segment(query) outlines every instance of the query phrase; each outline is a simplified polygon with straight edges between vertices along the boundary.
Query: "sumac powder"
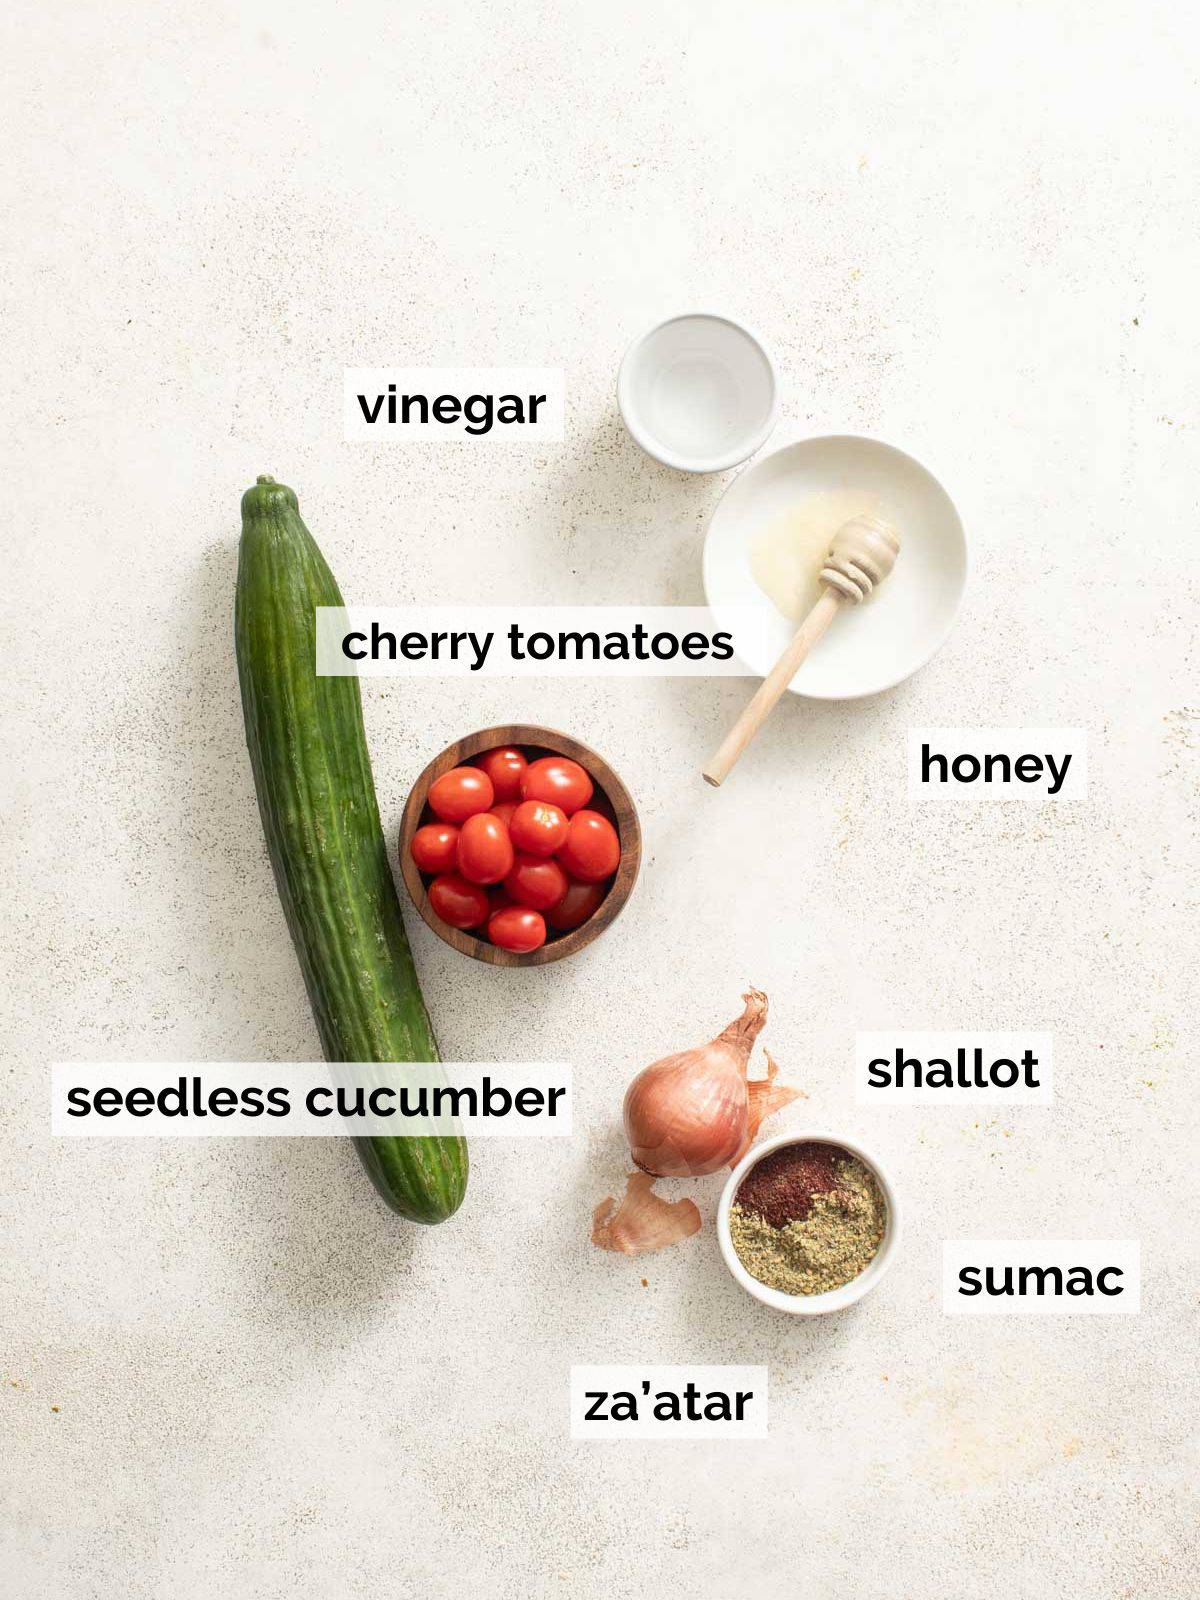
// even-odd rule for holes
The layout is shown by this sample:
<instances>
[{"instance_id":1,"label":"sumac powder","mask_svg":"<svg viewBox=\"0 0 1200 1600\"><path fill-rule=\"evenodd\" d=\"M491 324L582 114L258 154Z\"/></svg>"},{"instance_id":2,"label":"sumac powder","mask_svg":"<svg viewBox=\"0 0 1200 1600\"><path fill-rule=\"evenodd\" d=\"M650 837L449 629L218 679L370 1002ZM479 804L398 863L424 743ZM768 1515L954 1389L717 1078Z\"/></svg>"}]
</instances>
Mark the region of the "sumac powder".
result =
<instances>
[{"instance_id":1,"label":"sumac powder","mask_svg":"<svg viewBox=\"0 0 1200 1600\"><path fill-rule=\"evenodd\" d=\"M838 1146L812 1140L779 1147L754 1165L738 1189L735 1200L738 1205L757 1214L772 1227L780 1228L809 1216L814 1196L830 1193L840 1187L840 1165L848 1159L848 1152Z\"/></svg>"}]
</instances>

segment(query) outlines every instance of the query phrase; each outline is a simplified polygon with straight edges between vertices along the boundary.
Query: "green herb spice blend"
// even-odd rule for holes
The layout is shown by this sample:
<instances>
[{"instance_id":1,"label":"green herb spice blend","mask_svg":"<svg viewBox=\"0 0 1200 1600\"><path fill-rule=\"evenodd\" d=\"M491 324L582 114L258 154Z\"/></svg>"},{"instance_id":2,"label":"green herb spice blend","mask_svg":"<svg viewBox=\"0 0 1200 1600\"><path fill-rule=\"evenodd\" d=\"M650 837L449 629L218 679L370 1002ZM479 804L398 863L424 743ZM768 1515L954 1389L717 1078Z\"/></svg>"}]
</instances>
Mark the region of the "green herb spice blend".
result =
<instances>
[{"instance_id":1,"label":"green herb spice blend","mask_svg":"<svg viewBox=\"0 0 1200 1600\"><path fill-rule=\"evenodd\" d=\"M748 1273L768 1286L793 1295L813 1295L837 1288L857 1277L871 1263L883 1239L887 1206L871 1170L840 1146L814 1140L778 1147L753 1166L739 1186L728 1217L734 1249Z\"/></svg>"}]
</instances>

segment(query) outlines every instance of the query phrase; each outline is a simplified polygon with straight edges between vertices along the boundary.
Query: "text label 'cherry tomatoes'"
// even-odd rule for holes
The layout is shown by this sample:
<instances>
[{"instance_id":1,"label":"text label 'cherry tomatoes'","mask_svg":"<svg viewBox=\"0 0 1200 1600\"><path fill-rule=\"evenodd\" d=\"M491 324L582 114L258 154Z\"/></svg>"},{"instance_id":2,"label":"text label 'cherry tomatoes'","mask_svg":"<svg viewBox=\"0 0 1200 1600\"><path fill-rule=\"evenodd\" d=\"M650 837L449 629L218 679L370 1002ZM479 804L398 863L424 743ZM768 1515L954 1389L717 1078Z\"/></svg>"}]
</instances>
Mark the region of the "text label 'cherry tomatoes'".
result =
<instances>
[{"instance_id":1,"label":"text label 'cherry tomatoes'","mask_svg":"<svg viewBox=\"0 0 1200 1600\"><path fill-rule=\"evenodd\" d=\"M457 767L443 774L430 786L428 802L435 815L441 820L456 823L465 822L469 817L488 810L494 799L492 783L486 774L474 767Z\"/></svg>"},{"instance_id":2,"label":"text label 'cherry tomatoes'","mask_svg":"<svg viewBox=\"0 0 1200 1600\"><path fill-rule=\"evenodd\" d=\"M568 819L559 806L541 801L529 800L521 803L513 814L509 826L512 843L517 850L540 856L549 856L556 852L568 837Z\"/></svg>"},{"instance_id":3,"label":"text label 'cherry tomatoes'","mask_svg":"<svg viewBox=\"0 0 1200 1600\"><path fill-rule=\"evenodd\" d=\"M411 854L414 862L421 872L434 874L451 870L456 866L456 849L460 829L453 824L441 822L427 824L418 828L412 839Z\"/></svg>"},{"instance_id":4,"label":"text label 'cherry tomatoes'","mask_svg":"<svg viewBox=\"0 0 1200 1600\"><path fill-rule=\"evenodd\" d=\"M568 879L564 869L552 858L519 853L505 881L505 889L515 902L540 911L545 911L562 899L568 889Z\"/></svg>"},{"instance_id":5,"label":"text label 'cherry tomatoes'","mask_svg":"<svg viewBox=\"0 0 1200 1600\"><path fill-rule=\"evenodd\" d=\"M522 778L528 766L525 756L515 747L497 747L477 758L476 765L487 775L493 786L494 798L498 801L519 801L522 797Z\"/></svg>"},{"instance_id":6,"label":"text label 'cherry tomatoes'","mask_svg":"<svg viewBox=\"0 0 1200 1600\"><path fill-rule=\"evenodd\" d=\"M540 912L524 906L514 905L493 912L488 923L488 934L493 944L499 947L516 952L527 952L537 949L546 942L546 924Z\"/></svg>"},{"instance_id":7,"label":"text label 'cherry tomatoes'","mask_svg":"<svg viewBox=\"0 0 1200 1600\"><path fill-rule=\"evenodd\" d=\"M592 780L582 766L568 758L560 756L547 756L532 762L526 769L521 780L521 794L525 800L541 800L555 804L569 817L578 810L587 805L593 794Z\"/></svg>"},{"instance_id":8,"label":"text label 'cherry tomatoes'","mask_svg":"<svg viewBox=\"0 0 1200 1600\"><path fill-rule=\"evenodd\" d=\"M461 875L472 883L484 885L498 882L505 878L513 868L514 852L506 826L489 811L471 816L462 826L457 845L457 866Z\"/></svg>"},{"instance_id":9,"label":"text label 'cherry tomatoes'","mask_svg":"<svg viewBox=\"0 0 1200 1600\"><path fill-rule=\"evenodd\" d=\"M603 816L593 810L581 810L570 819L567 836L557 852L559 861L571 876L586 882L598 882L616 871L621 855L619 838L611 823Z\"/></svg>"},{"instance_id":10,"label":"text label 'cherry tomatoes'","mask_svg":"<svg viewBox=\"0 0 1200 1600\"><path fill-rule=\"evenodd\" d=\"M546 920L556 931L564 932L576 929L592 916L604 900L608 889L602 884L576 881L570 883L561 899L546 911Z\"/></svg>"},{"instance_id":11,"label":"text label 'cherry tomatoes'","mask_svg":"<svg viewBox=\"0 0 1200 1600\"><path fill-rule=\"evenodd\" d=\"M469 882L456 873L446 873L435 878L428 891L430 906L437 916L453 927L464 930L479 926L489 914L490 907L488 895L485 889Z\"/></svg>"}]
</instances>

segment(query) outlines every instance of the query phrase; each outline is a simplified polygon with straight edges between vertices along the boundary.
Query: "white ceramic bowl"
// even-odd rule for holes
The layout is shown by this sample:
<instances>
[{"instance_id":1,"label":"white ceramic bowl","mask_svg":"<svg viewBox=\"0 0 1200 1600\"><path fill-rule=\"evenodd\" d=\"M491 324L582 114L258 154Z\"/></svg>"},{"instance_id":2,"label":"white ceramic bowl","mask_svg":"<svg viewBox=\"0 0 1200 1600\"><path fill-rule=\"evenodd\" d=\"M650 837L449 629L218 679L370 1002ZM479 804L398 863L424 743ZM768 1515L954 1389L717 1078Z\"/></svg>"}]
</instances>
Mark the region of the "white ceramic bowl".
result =
<instances>
[{"instance_id":1,"label":"white ceramic bowl","mask_svg":"<svg viewBox=\"0 0 1200 1600\"><path fill-rule=\"evenodd\" d=\"M748 1294L774 1309L798 1315L818 1315L839 1311L855 1303L877 1286L893 1261L900 1233L900 1215L895 1190L878 1158L852 1139L818 1129L777 1135L752 1148L731 1174L722 1193L717 1213L717 1230L721 1253L732 1276ZM810 1141L835 1144L857 1158L874 1174L885 1201L887 1216L883 1238L876 1256L862 1273L837 1289L814 1295L792 1295L769 1287L748 1272L735 1251L729 1229L729 1211L743 1178L765 1155L783 1146Z\"/></svg>"},{"instance_id":2,"label":"white ceramic bowl","mask_svg":"<svg viewBox=\"0 0 1200 1600\"><path fill-rule=\"evenodd\" d=\"M677 316L656 325L632 342L620 366L617 387L618 406L631 436L645 452L669 467L692 473L717 472L738 465L762 445L774 427L778 410L778 380L772 359L759 339L744 325L721 315L701 313Z\"/></svg>"},{"instance_id":3,"label":"white ceramic bowl","mask_svg":"<svg viewBox=\"0 0 1200 1600\"><path fill-rule=\"evenodd\" d=\"M814 493L848 489L870 495L899 532L901 547L893 572L865 604L845 607L791 681L790 691L818 700L854 699L892 688L927 662L950 634L968 574L966 540L959 513L941 483L912 456L882 441L855 435L831 435L800 440L770 453L736 477L723 494L710 520L703 556L703 581L706 598L719 626L741 629L740 646L746 665L764 677L796 631L797 623L780 613L755 582L750 565L750 545L762 529ZM746 629L746 607L752 608L762 626Z\"/></svg>"}]
</instances>

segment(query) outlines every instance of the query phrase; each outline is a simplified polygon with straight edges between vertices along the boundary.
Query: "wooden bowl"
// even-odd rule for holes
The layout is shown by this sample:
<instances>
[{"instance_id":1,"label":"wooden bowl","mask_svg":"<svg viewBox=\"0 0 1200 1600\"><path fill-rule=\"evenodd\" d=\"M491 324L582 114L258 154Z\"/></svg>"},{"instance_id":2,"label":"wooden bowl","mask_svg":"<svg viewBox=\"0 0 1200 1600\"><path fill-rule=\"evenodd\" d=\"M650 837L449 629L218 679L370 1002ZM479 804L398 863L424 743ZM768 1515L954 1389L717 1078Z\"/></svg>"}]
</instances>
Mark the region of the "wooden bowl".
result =
<instances>
[{"instance_id":1,"label":"wooden bowl","mask_svg":"<svg viewBox=\"0 0 1200 1600\"><path fill-rule=\"evenodd\" d=\"M498 966L534 967L562 959L586 947L616 919L632 892L640 866L641 836L635 806L628 790L607 762L588 746L556 730L530 725L500 725L476 732L451 744L427 765L415 783L404 808L399 839L400 864L405 885L424 922L448 945L479 961ZM411 856L412 837L425 819L428 790L437 777L495 747L508 745L530 748L538 754L564 755L582 765L593 780L597 799L606 800L621 844L621 859L609 892L595 913L578 928L552 939L530 953L509 951L443 922L430 908L425 881Z\"/></svg>"}]
</instances>

